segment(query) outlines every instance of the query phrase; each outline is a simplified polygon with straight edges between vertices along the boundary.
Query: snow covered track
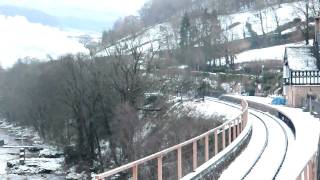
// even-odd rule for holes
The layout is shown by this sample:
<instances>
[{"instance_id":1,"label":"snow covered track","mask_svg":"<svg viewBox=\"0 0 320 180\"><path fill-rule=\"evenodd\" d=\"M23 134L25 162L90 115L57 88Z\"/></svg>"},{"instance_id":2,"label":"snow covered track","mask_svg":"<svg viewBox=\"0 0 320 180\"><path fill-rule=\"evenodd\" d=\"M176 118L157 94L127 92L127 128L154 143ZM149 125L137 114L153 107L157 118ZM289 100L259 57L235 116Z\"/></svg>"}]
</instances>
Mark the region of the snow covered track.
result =
<instances>
[{"instance_id":1,"label":"snow covered track","mask_svg":"<svg viewBox=\"0 0 320 180\"><path fill-rule=\"evenodd\" d=\"M301 111L303 109L271 105L270 103L272 99L268 98L249 96L230 95L222 96L222 99L233 102L237 102L241 99L245 98L248 102L250 107L256 108L265 112L269 112L271 114L264 114L277 121L278 121L286 132L288 143L285 156L283 156L282 161L277 161L276 157L280 157L281 153L283 155L283 151L276 152L265 161L274 164L278 169L273 177L266 176L267 172L267 169L260 170L264 176L261 178L261 174L253 179L292 179L314 180L319 179L319 175L316 170L317 159L319 155L319 151L318 147L320 132L320 122L318 118L313 117L310 113ZM243 165L248 162L243 161L240 167L238 163L238 169L233 169L238 174ZM230 169L235 165L237 161L235 161L227 168ZM251 141L254 137L255 128L253 126L253 133ZM231 174L224 172L221 177L226 177L225 174ZM233 179L238 179L238 175L234 177ZM278 139L278 144L280 144L281 139ZM250 158L249 154L246 158ZM237 158L240 159L241 155ZM247 148L250 148L249 144Z\"/></svg>"},{"instance_id":2,"label":"snow covered track","mask_svg":"<svg viewBox=\"0 0 320 180\"><path fill-rule=\"evenodd\" d=\"M263 124L265 133L265 140L263 146L261 150L258 154L257 158L253 163L253 165L252 165L241 179L243 179L248 176L248 175L252 170L260 159L266 148L268 144L268 139L269 133L266 123L257 116L251 113L250 114L254 115L258 120L259 118L259 121Z\"/></svg>"},{"instance_id":3,"label":"snow covered track","mask_svg":"<svg viewBox=\"0 0 320 180\"><path fill-rule=\"evenodd\" d=\"M220 179L276 179L277 176L282 166L286 156L288 147L288 135L286 134L291 134L290 138L294 138L293 134L289 128L279 119L267 113L254 109L250 109L249 117L253 122L252 126L253 130L251 139L247 147L225 171L221 176ZM235 106L229 103L225 103L231 106Z\"/></svg>"},{"instance_id":4,"label":"snow covered track","mask_svg":"<svg viewBox=\"0 0 320 180\"><path fill-rule=\"evenodd\" d=\"M251 110L250 114L254 116L265 125L267 136L266 143L263 150L256 160L254 164L241 179L276 179L277 175L281 168L287 153L288 145L288 139L287 132L283 126L278 120L278 119L271 116L267 114L257 110Z\"/></svg>"}]
</instances>

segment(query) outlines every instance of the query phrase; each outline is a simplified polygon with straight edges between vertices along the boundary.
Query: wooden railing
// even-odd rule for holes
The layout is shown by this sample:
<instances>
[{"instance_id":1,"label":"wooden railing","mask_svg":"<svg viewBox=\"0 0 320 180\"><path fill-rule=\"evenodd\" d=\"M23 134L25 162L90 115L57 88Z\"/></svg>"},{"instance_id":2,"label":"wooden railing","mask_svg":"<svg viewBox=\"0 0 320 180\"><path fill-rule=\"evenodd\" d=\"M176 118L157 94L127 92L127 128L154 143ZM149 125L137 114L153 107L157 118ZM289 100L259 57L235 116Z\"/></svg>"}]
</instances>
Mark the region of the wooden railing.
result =
<instances>
[{"instance_id":1,"label":"wooden railing","mask_svg":"<svg viewBox=\"0 0 320 180\"><path fill-rule=\"evenodd\" d=\"M290 71L289 78L284 78L284 84L287 85L320 85L320 71Z\"/></svg>"},{"instance_id":2,"label":"wooden railing","mask_svg":"<svg viewBox=\"0 0 320 180\"><path fill-rule=\"evenodd\" d=\"M301 171L296 179L297 180L317 180L318 175L317 174L317 167L316 169L317 163L317 153L314 153L310 159Z\"/></svg>"},{"instance_id":3,"label":"wooden railing","mask_svg":"<svg viewBox=\"0 0 320 180\"><path fill-rule=\"evenodd\" d=\"M319 169L320 167L316 167L320 164L319 160L320 162L320 135L319 137L318 146L318 150L314 153L304 167L299 173L299 174L296 179L297 180L319 180L320 174Z\"/></svg>"},{"instance_id":4,"label":"wooden railing","mask_svg":"<svg viewBox=\"0 0 320 180\"><path fill-rule=\"evenodd\" d=\"M219 140L221 140L223 149L229 145L236 138L237 138L242 131L246 126L248 118L248 104L245 100L241 100L242 111L236 118L235 118L226 122L218 127L210 130L196 137L191 139L169 148L165 149L161 151L138 160L119 167L100 174L95 175L93 179L102 179L113 176L121 172L126 171L131 169L132 173L132 180L138 180L138 171L139 165L141 165L152 160L157 160L157 179L162 180L163 176L163 157L169 153L175 151L177 156L176 161L177 170L176 175L178 179L182 178L183 174L182 160L182 148L188 145L192 145L192 170L195 171L198 166L198 141L204 140L205 144L204 151L205 162L209 161L209 137L214 136L214 155L217 155L219 152ZM228 142L226 142L226 131L228 134ZM222 133L221 137L218 136Z\"/></svg>"}]
</instances>

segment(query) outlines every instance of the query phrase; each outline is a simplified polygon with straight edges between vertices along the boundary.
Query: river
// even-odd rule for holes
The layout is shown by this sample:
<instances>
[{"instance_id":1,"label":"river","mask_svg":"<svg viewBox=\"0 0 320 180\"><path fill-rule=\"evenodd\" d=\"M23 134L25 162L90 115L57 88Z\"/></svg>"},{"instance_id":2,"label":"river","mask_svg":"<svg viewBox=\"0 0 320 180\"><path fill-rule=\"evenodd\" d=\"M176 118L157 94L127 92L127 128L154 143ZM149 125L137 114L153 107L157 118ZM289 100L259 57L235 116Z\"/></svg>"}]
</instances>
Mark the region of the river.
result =
<instances>
[{"instance_id":1,"label":"river","mask_svg":"<svg viewBox=\"0 0 320 180\"><path fill-rule=\"evenodd\" d=\"M27 175L8 174L6 169L7 167L7 162L10 160L19 158L19 148L4 148L0 146L0 179L15 180L39 180L46 179L59 180L66 179L62 176L61 176L53 174L41 174L26 176ZM21 145L20 142L16 141L14 136L10 134L7 130L3 129L0 128L0 140L4 140L5 144L14 146L19 145Z\"/></svg>"}]
</instances>

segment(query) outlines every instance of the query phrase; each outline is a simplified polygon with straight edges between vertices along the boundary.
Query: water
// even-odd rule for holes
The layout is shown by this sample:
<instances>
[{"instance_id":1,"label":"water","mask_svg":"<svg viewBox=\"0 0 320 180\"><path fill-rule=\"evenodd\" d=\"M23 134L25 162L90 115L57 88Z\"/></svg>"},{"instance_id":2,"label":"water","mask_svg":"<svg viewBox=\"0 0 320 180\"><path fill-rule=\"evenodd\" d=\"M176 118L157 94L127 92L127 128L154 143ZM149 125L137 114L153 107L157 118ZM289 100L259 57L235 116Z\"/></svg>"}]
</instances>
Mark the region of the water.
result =
<instances>
[{"instance_id":1,"label":"water","mask_svg":"<svg viewBox=\"0 0 320 180\"><path fill-rule=\"evenodd\" d=\"M12 174L7 174L6 168L7 166L7 161L14 159L18 159L19 157L19 148L6 148L0 147L0 179L13 180L42 180L46 179L55 180L59 180L66 179L62 176L60 176L53 174L43 174L28 176ZM0 128L0 140L4 140L6 145L13 145L13 146L17 145L21 145L21 143L16 141L14 136L9 135L9 133L5 130Z\"/></svg>"}]
</instances>

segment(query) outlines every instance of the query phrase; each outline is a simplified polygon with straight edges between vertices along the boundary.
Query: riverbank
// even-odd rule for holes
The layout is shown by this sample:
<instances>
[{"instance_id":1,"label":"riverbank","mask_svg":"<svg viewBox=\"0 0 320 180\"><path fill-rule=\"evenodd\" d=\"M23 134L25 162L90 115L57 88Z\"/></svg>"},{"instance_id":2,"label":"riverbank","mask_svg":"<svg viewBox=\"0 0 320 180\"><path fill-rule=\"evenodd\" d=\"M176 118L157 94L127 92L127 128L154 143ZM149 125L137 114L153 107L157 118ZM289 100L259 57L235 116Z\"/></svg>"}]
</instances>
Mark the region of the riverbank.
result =
<instances>
[{"instance_id":1,"label":"riverbank","mask_svg":"<svg viewBox=\"0 0 320 180\"><path fill-rule=\"evenodd\" d=\"M42 142L40 138L37 133L33 130L28 128L24 128L10 124L3 120L0 120L0 140L4 140L5 146L0 146L0 179L10 179L14 180L25 179L33 179L37 180L44 179L51 179L56 180L65 179L66 173L63 168L64 158L62 153L55 148ZM38 148L26 148L26 155L25 164L21 165L19 162L19 152L20 146L33 146Z\"/></svg>"}]
</instances>

